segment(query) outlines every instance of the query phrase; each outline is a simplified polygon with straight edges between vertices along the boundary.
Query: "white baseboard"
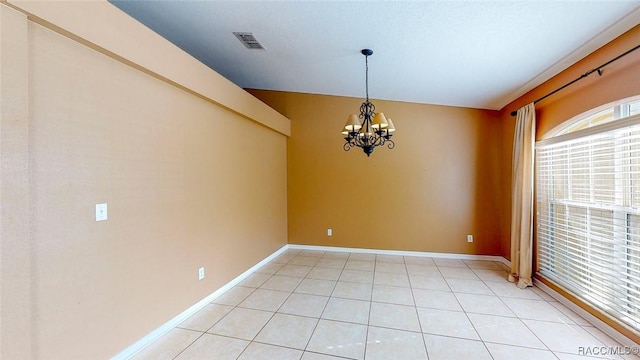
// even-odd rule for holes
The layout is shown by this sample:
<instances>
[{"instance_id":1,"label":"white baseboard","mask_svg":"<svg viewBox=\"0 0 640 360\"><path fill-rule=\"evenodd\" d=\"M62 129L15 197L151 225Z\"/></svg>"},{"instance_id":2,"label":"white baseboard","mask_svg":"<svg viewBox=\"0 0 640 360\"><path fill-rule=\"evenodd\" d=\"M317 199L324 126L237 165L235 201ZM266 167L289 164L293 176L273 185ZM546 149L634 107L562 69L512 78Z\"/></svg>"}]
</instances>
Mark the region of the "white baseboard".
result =
<instances>
[{"instance_id":1,"label":"white baseboard","mask_svg":"<svg viewBox=\"0 0 640 360\"><path fill-rule=\"evenodd\" d=\"M464 254L448 253L422 252L412 251L389 250L358 248L335 247L307 245L287 244L288 249L312 250L319 251L344 252L389 255L409 256L420 257L443 258L450 259L473 260L495 261L500 262L510 267L510 261L501 256Z\"/></svg>"},{"instance_id":2,"label":"white baseboard","mask_svg":"<svg viewBox=\"0 0 640 360\"><path fill-rule=\"evenodd\" d=\"M125 360L130 358L145 347L162 336L167 333L189 317L207 305L246 278L252 273L284 252L289 249L341 252L378 254L383 255L392 255L426 257L452 259L498 261L510 267L510 262L503 257L499 256L444 253L418 252L410 251L387 250L356 248L334 247L305 245L291 244L287 244L243 273L209 295L178 315L111 358L113 360Z\"/></svg>"},{"instance_id":3,"label":"white baseboard","mask_svg":"<svg viewBox=\"0 0 640 360\"><path fill-rule=\"evenodd\" d=\"M124 360L130 358L145 347L162 336L167 333L189 317L205 307L207 305L246 278L258 269L278 256L282 253L287 250L288 246L286 245L281 248L252 267L204 298L161 326L111 358L113 360Z\"/></svg>"},{"instance_id":4,"label":"white baseboard","mask_svg":"<svg viewBox=\"0 0 640 360\"><path fill-rule=\"evenodd\" d=\"M600 330L604 333L624 346L632 346L637 348L639 345L596 317L586 311L557 292L542 282L535 279L533 279L534 285L549 295L568 308L573 311Z\"/></svg>"}]
</instances>

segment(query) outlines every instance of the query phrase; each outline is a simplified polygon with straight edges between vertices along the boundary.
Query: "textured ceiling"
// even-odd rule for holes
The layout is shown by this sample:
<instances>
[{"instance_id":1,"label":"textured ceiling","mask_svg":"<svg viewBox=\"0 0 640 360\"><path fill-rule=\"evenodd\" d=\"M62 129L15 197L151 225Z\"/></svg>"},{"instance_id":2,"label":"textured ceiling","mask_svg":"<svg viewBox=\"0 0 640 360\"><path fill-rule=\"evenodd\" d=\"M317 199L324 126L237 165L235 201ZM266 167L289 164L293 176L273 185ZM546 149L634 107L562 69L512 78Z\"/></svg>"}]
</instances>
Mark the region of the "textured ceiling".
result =
<instances>
[{"instance_id":1,"label":"textured ceiling","mask_svg":"<svg viewBox=\"0 0 640 360\"><path fill-rule=\"evenodd\" d=\"M597 1L347 1L112 1L115 5L241 87L359 97L364 97L364 58L360 53L361 48L371 48L375 53L369 58L371 98L478 108L499 109L640 22L640 1L601 0ZM252 32L266 50L248 50L234 37L233 32Z\"/></svg>"}]
</instances>

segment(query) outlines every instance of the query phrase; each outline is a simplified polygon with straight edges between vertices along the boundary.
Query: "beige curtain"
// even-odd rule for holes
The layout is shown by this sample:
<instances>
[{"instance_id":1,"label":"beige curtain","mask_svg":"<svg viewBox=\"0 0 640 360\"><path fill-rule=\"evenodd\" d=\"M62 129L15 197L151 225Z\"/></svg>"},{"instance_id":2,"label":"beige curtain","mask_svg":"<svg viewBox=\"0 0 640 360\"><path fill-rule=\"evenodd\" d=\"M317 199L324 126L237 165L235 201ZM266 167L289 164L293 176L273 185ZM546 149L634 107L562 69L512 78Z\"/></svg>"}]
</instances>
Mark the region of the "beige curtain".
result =
<instances>
[{"instance_id":1,"label":"beige curtain","mask_svg":"<svg viewBox=\"0 0 640 360\"><path fill-rule=\"evenodd\" d=\"M536 124L534 103L532 103L521 108L517 111L516 126L514 137L512 167L512 200L511 223L511 273L508 281L517 282L518 287L523 289L532 285L532 250L533 228L533 200L535 128Z\"/></svg>"}]
</instances>

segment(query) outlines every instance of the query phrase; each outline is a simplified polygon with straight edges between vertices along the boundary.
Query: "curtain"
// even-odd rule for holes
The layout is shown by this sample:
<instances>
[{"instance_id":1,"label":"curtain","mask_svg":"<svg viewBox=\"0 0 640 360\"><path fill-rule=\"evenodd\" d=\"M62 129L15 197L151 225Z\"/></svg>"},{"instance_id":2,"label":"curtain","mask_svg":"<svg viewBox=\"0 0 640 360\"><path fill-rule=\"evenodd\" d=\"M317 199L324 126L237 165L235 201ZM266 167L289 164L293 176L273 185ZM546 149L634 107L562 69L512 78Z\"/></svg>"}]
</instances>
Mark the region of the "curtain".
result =
<instances>
[{"instance_id":1,"label":"curtain","mask_svg":"<svg viewBox=\"0 0 640 360\"><path fill-rule=\"evenodd\" d=\"M532 285L532 251L533 229L533 199L535 128L536 124L534 103L532 103L519 109L516 118L516 127L514 135L512 166L512 200L511 223L511 273L509 277L509 282L517 282L517 286L522 289Z\"/></svg>"}]
</instances>

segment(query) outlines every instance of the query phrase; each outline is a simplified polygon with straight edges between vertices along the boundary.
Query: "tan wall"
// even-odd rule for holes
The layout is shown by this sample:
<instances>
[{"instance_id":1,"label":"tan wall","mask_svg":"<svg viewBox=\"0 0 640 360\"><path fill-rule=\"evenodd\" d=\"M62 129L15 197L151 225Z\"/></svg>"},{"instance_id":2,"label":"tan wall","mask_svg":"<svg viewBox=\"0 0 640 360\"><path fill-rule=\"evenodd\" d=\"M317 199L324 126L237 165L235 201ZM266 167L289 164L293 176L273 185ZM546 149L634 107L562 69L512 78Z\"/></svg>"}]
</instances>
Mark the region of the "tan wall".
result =
<instances>
[{"instance_id":1,"label":"tan wall","mask_svg":"<svg viewBox=\"0 0 640 360\"><path fill-rule=\"evenodd\" d=\"M357 112L363 99L293 93L249 90L291 120L291 135L288 145L288 193L289 243L299 244L471 254L500 254L500 246L498 221L500 192L499 183L499 120L496 112L461 108L372 100L377 109L393 119L398 129L393 138L397 143L396 149L377 148L369 159L358 147L347 152L342 151L343 140L340 132L348 114ZM466 234L475 235L475 243L467 243ZM333 228L333 237L327 237L327 228Z\"/></svg>"},{"instance_id":2,"label":"tan wall","mask_svg":"<svg viewBox=\"0 0 640 360\"><path fill-rule=\"evenodd\" d=\"M1 147L2 179L1 297L2 359L102 359L111 357L188 308L287 243L286 190L286 136L259 124L261 107L267 119L285 119L264 105L250 104L258 119L248 120L241 109L231 111L35 23L0 4L2 91ZM108 202L108 221L95 222L95 204ZM129 18L132 27L126 35L135 38L138 31L148 31ZM23 103L18 103L10 96L25 88ZM197 281L197 269L206 267L206 279ZM14 220L29 223L28 232ZM19 197L12 191L24 187ZM187 63L171 64L178 67L191 65ZM27 51L16 52L22 45ZM27 154L28 161L18 162Z\"/></svg>"},{"instance_id":3,"label":"tan wall","mask_svg":"<svg viewBox=\"0 0 640 360\"><path fill-rule=\"evenodd\" d=\"M604 68L602 76L594 74L550 97L536 104L537 128L536 137L539 139L556 126L584 112L608 103L640 94L640 49L622 59ZM511 103L501 110L502 127L501 125L502 141L501 155L502 181L504 190L501 219L502 255L509 259L510 255L511 169L513 134L516 120L509 113L541 97L636 46L640 43L640 24L629 31L565 70L556 76Z\"/></svg>"}]
</instances>

